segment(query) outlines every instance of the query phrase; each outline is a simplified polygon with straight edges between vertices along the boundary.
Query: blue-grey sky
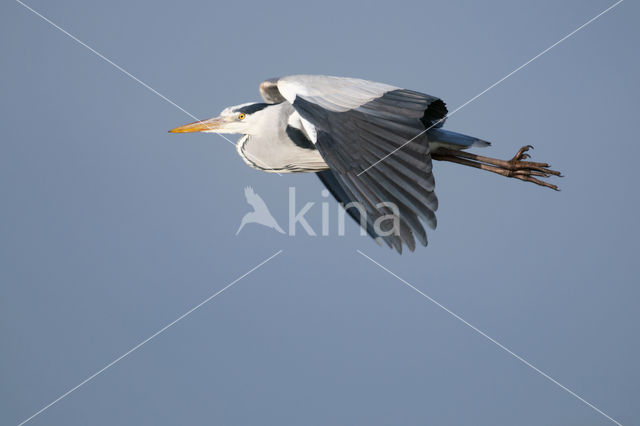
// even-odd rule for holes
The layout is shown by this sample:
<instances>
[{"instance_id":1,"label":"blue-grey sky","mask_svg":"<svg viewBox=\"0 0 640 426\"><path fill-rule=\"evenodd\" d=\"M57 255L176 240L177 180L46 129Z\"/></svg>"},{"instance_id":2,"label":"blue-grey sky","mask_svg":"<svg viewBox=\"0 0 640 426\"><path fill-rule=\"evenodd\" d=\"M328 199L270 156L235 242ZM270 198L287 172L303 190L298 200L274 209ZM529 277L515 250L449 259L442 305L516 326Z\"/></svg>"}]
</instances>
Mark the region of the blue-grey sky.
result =
<instances>
[{"instance_id":1,"label":"blue-grey sky","mask_svg":"<svg viewBox=\"0 0 640 426\"><path fill-rule=\"evenodd\" d=\"M232 146L216 135L169 135L166 130L193 120L12 0L0 4L0 126L0 423L14 426L277 251L277 257L32 420L31 425L197 424L234 425L606 425L612 423L357 253L359 249L625 425L640 423L640 360L637 259L639 248L638 134L638 3L628 0L449 118L445 127L494 142L483 154L508 158L523 144L535 145L534 157L564 172L560 193L454 164L434 164L439 201L438 229L429 233L429 246L401 256L359 235L355 224L347 223L347 237L286 236L253 224L234 234L248 208L242 189L249 184L263 197L280 223L288 221L288 187L296 186L298 203L315 202L308 221L320 229L321 184L314 175L271 175L248 169ZM226 106L259 99L257 85L264 78L299 73L353 76L392 84L440 96L454 109L613 3L600 0L581 1L313 2L110 1L105 2L29 0L28 4L199 118L214 116Z\"/></svg>"}]
</instances>

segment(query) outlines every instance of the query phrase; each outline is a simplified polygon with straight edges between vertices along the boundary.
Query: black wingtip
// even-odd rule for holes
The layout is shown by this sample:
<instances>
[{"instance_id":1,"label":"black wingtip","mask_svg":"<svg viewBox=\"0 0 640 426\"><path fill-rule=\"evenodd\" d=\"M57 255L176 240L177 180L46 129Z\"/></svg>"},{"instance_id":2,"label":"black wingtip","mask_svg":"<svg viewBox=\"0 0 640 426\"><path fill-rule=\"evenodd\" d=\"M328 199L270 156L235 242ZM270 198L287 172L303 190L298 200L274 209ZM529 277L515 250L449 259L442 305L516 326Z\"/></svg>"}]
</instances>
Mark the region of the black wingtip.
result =
<instances>
[{"instance_id":1,"label":"black wingtip","mask_svg":"<svg viewBox=\"0 0 640 426\"><path fill-rule=\"evenodd\" d=\"M445 102L440 99L436 99L429 104L425 110L423 116L421 120L425 127L430 127L434 125L437 121L442 120L447 116L448 111Z\"/></svg>"}]
</instances>

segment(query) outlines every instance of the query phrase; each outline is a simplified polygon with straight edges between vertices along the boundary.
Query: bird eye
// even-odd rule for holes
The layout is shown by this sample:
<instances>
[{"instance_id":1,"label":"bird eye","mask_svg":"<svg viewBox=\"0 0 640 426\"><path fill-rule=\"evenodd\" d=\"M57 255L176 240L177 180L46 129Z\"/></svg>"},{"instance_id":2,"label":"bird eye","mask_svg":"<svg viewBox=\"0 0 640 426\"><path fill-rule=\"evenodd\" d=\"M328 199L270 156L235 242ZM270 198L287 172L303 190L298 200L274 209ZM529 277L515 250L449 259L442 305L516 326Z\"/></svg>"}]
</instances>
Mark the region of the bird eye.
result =
<instances>
[{"instance_id":1,"label":"bird eye","mask_svg":"<svg viewBox=\"0 0 640 426\"><path fill-rule=\"evenodd\" d=\"M242 120L247 116L243 113L239 113L241 114L238 114L237 118L240 120Z\"/></svg>"}]
</instances>

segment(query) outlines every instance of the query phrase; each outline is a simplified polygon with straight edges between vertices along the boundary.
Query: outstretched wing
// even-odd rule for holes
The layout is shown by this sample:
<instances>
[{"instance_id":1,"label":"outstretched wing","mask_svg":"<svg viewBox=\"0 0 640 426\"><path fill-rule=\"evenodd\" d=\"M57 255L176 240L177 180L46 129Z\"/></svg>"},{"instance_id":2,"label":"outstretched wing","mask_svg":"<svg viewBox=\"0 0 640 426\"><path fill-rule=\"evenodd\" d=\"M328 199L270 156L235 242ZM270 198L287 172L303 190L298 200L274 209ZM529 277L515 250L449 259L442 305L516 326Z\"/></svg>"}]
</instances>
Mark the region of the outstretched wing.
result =
<instances>
[{"instance_id":1,"label":"outstretched wing","mask_svg":"<svg viewBox=\"0 0 640 426\"><path fill-rule=\"evenodd\" d=\"M277 79L277 87L279 92L315 131L313 141L347 197L362 204L367 214L367 229L370 233L378 220L391 215L399 219L399 231L386 235L386 230L372 231L400 253L404 244L414 251L416 238L423 245L427 245L427 236L421 221L435 229L436 223L437 198L434 193L434 184L427 135L421 134L427 127L441 125L447 113L445 103L436 97L379 83L349 78L296 75ZM388 206L385 202L397 206L397 212Z\"/></svg>"},{"instance_id":2,"label":"outstretched wing","mask_svg":"<svg viewBox=\"0 0 640 426\"><path fill-rule=\"evenodd\" d=\"M365 220L363 224L362 216L357 208L348 206L355 200L349 196L345 190L344 190L335 174L330 169L315 173L333 196L342 206L346 211L357 223L361 224L368 234L370 236L379 244L381 240L375 231L372 225Z\"/></svg>"}]
</instances>

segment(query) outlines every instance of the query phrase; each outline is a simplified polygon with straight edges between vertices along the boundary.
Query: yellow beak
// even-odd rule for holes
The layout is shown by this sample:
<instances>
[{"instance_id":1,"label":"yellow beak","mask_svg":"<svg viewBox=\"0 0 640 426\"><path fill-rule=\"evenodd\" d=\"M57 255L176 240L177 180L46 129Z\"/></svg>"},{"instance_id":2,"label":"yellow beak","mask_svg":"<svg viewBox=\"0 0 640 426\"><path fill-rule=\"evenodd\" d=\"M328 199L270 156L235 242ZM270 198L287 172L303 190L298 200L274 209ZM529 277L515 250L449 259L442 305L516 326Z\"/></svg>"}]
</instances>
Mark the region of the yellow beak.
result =
<instances>
[{"instance_id":1,"label":"yellow beak","mask_svg":"<svg viewBox=\"0 0 640 426\"><path fill-rule=\"evenodd\" d=\"M218 117L210 119L207 120L194 122L169 130L170 133L184 133L193 132L214 131L220 128L223 123L223 119Z\"/></svg>"}]
</instances>

